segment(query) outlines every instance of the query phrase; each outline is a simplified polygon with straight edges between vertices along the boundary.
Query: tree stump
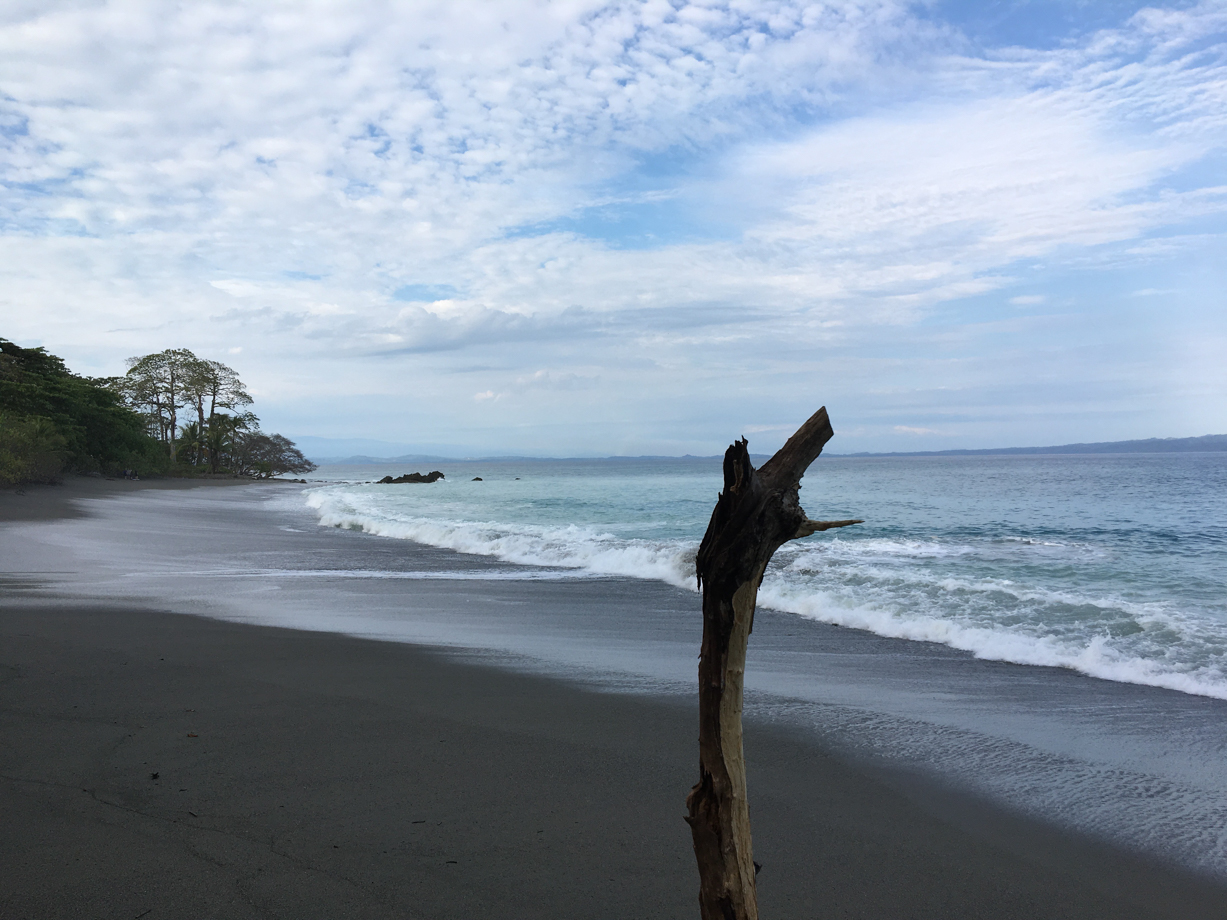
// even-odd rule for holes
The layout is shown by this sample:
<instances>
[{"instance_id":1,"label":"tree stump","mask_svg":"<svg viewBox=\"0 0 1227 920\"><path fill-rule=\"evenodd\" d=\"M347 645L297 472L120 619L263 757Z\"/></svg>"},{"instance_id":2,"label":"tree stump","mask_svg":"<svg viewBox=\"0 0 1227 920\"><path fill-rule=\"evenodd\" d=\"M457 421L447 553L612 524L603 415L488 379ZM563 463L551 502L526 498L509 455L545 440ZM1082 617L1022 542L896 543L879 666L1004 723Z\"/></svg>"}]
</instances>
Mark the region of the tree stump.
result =
<instances>
[{"instance_id":1,"label":"tree stump","mask_svg":"<svg viewBox=\"0 0 1227 920\"><path fill-rule=\"evenodd\" d=\"M862 523L858 520L811 522L798 502L799 480L834 433L824 406L758 471L752 466L744 437L727 448L723 465L724 485L696 558L697 578L703 593L703 635L699 667L700 737L700 778L687 797L688 816L700 877L700 904L702 920L757 920L755 868L752 851L742 736L743 681L748 638L752 628L758 587L773 553L785 542L828 529Z\"/></svg>"}]
</instances>

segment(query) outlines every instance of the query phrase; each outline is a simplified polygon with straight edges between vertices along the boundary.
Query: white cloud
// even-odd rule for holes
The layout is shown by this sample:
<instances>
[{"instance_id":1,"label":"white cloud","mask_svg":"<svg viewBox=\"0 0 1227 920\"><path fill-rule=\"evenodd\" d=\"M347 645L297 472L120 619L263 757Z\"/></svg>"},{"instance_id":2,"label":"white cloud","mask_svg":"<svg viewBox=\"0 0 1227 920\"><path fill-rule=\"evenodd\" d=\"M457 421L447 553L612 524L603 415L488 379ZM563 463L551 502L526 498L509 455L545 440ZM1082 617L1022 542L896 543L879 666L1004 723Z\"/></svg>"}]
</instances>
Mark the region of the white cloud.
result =
<instances>
[{"instance_id":1,"label":"white cloud","mask_svg":"<svg viewBox=\"0 0 1227 920\"><path fill-rule=\"evenodd\" d=\"M855 345L872 353L868 329L920 321L942 304L1011 286L1037 263L1131 265L1142 259L1176 259L1219 232L1204 225L1227 213L1227 190L1216 178L1227 138L1226 6L1142 11L1118 28L1044 52L1017 47L970 57L954 28L914 19L903 2L577 2L505 5L439 3L248 7L215 3L10 6L0 18L0 157L4 334L41 340L102 370L130 354L176 344L242 355L269 390L350 391L434 386L464 352L498 367L442 396L459 422L479 402L516 394L504 405L579 412L556 401L584 388L638 402L665 389L674 401L705 400L703 381L720 372L748 382L761 367L784 368L807 382L812 354ZM628 249L584 223L599 209L628 222L644 208L657 241ZM401 285L455 293L437 300L394 301ZM329 373L295 376L303 360L326 362ZM1049 294L1028 292L1011 303L1040 303Z\"/></svg>"}]
</instances>

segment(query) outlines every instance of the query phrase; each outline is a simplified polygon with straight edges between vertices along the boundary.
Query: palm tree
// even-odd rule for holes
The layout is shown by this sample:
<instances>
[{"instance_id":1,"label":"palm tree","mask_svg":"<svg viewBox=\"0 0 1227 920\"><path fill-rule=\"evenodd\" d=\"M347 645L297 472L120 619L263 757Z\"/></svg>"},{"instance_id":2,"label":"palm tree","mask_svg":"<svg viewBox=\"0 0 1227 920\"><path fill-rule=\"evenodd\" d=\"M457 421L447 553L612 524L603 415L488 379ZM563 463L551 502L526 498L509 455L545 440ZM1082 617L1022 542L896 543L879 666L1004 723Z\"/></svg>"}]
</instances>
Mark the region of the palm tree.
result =
<instances>
[{"instance_id":1,"label":"palm tree","mask_svg":"<svg viewBox=\"0 0 1227 920\"><path fill-rule=\"evenodd\" d=\"M198 466L205 459L207 447L206 440L206 435L197 421L193 421L181 428L178 441L178 454L180 458L190 463L194 466Z\"/></svg>"},{"instance_id":2,"label":"palm tree","mask_svg":"<svg viewBox=\"0 0 1227 920\"><path fill-rule=\"evenodd\" d=\"M209 424L205 439L205 444L208 455L208 460L211 472L218 473L225 458L231 453L234 442L234 435L239 426L236 418L222 413L215 413L209 417Z\"/></svg>"}]
</instances>

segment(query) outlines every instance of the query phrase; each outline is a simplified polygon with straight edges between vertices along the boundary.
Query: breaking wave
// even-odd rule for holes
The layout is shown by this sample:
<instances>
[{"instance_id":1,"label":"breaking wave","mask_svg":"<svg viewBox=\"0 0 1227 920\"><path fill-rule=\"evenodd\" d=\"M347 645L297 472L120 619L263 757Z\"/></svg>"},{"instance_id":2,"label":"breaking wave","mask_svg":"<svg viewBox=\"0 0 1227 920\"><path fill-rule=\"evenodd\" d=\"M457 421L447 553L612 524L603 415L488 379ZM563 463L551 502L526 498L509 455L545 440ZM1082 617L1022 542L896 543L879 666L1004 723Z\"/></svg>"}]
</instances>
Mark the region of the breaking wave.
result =
<instances>
[{"instance_id":1,"label":"breaking wave","mask_svg":"<svg viewBox=\"0 0 1227 920\"><path fill-rule=\"evenodd\" d=\"M963 539L903 539L873 536L788 544L778 553L759 591L759 605L827 623L900 639L938 643L993 660L1070 669L1099 678L1227 699L1227 627L1213 611L1106 590L1107 575L1091 584L1046 585L1028 573L1094 568L1113 554L1090 541L991 536ZM327 486L309 492L307 500L323 524L485 556L520 565L570 569L593 575L653 579L695 591L694 562L698 541L641 535L655 526L645 523L635 536L624 527L475 520L413 512L367 489Z\"/></svg>"}]
</instances>

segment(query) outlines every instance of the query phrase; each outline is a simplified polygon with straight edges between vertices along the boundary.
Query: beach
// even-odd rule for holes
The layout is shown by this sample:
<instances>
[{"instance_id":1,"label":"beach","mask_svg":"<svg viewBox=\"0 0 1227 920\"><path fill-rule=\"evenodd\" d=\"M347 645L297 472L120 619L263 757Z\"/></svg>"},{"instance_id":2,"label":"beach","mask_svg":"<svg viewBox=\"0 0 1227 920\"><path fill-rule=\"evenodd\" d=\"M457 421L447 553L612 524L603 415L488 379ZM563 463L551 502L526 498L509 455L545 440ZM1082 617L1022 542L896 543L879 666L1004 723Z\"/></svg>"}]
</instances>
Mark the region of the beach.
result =
<instances>
[{"instance_id":1,"label":"beach","mask_svg":"<svg viewBox=\"0 0 1227 920\"><path fill-rule=\"evenodd\" d=\"M293 508L294 485L276 483L234 486L77 481L0 497L0 716L3 720L0 917L696 917L698 882L682 803L696 773L696 706L684 690L684 659L697 653L697 596L660 583L515 572L492 560L365 534L316 528ZM783 614L762 611L751 642L767 680L748 699L746 748L762 917L1198 918L1227 914L1227 888L1218 874L1026 814L968 786L840 742L833 723L787 717L820 705L792 687L788 661L812 645L842 689L838 703L850 711L860 675L886 660L900 685L921 668L926 680L977 680L985 699L1017 700L1030 669L818 624L804 634ZM1124 713L1144 702L1203 721L1221 715L1223 702L1061 673L1053 693ZM883 693L881 722L921 716ZM971 730L943 715L950 732Z\"/></svg>"}]
</instances>

